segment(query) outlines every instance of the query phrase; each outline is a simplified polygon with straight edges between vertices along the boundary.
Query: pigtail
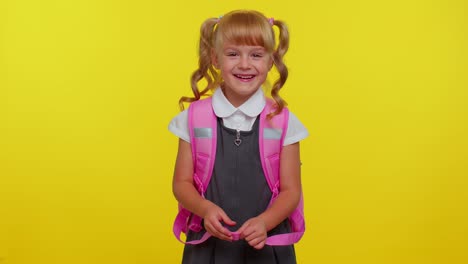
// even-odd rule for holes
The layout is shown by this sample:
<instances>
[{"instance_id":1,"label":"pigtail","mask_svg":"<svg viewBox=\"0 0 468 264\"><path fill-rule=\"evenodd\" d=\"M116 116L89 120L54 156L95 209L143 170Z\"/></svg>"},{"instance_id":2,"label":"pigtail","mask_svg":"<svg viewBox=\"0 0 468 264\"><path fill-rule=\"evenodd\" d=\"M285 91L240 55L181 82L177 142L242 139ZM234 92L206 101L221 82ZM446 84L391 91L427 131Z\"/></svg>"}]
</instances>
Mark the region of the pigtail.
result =
<instances>
[{"instance_id":1,"label":"pigtail","mask_svg":"<svg viewBox=\"0 0 468 264\"><path fill-rule=\"evenodd\" d=\"M273 53L273 61L279 73L279 77L274 83L271 90L271 97L276 101L277 106L275 111L269 115L269 119L275 115L279 114L282 110L287 104L286 103L279 94L280 89L282 88L286 81L288 77L288 70L283 60L283 58L289 47L289 33L287 27L285 23L279 20L274 20L272 25L276 25L279 29L279 43L277 49Z\"/></svg>"},{"instance_id":2,"label":"pigtail","mask_svg":"<svg viewBox=\"0 0 468 264\"><path fill-rule=\"evenodd\" d=\"M191 86L194 97L188 97L184 96L180 98L179 102L179 106L181 110L185 109L183 103L190 103L199 100L202 96L206 96L206 93L214 88L218 83L220 78L219 74L215 69L211 61L211 53L213 49L213 32L216 25L219 19L215 18L210 18L205 21L202 25L200 31L199 54L199 64L198 69L194 71L191 77ZM200 91L197 83L203 79L205 79L207 83L206 87Z\"/></svg>"}]
</instances>

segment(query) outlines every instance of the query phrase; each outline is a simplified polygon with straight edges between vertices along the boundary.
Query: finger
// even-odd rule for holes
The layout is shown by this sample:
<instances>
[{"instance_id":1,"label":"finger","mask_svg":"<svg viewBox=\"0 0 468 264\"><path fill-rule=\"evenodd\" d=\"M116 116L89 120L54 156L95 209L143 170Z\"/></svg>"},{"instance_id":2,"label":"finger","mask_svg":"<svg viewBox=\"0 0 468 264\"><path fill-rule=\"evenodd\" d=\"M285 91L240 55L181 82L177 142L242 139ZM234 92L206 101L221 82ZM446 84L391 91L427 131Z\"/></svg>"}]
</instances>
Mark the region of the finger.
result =
<instances>
[{"instance_id":1,"label":"finger","mask_svg":"<svg viewBox=\"0 0 468 264\"><path fill-rule=\"evenodd\" d=\"M221 236L222 232L219 231L217 227L217 225L221 225L218 221L214 220L216 221L207 221L205 224L205 228L208 232L214 236L218 237Z\"/></svg>"},{"instance_id":2,"label":"finger","mask_svg":"<svg viewBox=\"0 0 468 264\"><path fill-rule=\"evenodd\" d=\"M212 225L206 224L205 225L205 230L213 236L217 237L218 235L217 236L217 231L214 229Z\"/></svg>"},{"instance_id":3,"label":"finger","mask_svg":"<svg viewBox=\"0 0 468 264\"><path fill-rule=\"evenodd\" d=\"M229 237L231 236L231 232L219 222L218 221L215 227L217 232L219 232L219 233L224 235L225 236Z\"/></svg>"},{"instance_id":4,"label":"finger","mask_svg":"<svg viewBox=\"0 0 468 264\"><path fill-rule=\"evenodd\" d=\"M220 214L222 219L221 220L226 224L231 226L236 225L236 222L231 219L223 212Z\"/></svg>"},{"instance_id":5,"label":"finger","mask_svg":"<svg viewBox=\"0 0 468 264\"><path fill-rule=\"evenodd\" d=\"M262 249L265 245L265 240L262 241L256 245L253 247L258 250Z\"/></svg>"},{"instance_id":6,"label":"finger","mask_svg":"<svg viewBox=\"0 0 468 264\"><path fill-rule=\"evenodd\" d=\"M243 225L235 232L239 233L240 237L240 239L244 239L245 237L244 232L246 228L245 224Z\"/></svg>"},{"instance_id":7,"label":"finger","mask_svg":"<svg viewBox=\"0 0 468 264\"><path fill-rule=\"evenodd\" d=\"M267 237L266 234L258 232L253 232L252 234L248 235L245 239L249 244L253 246L261 242L261 241L265 241Z\"/></svg>"},{"instance_id":8,"label":"finger","mask_svg":"<svg viewBox=\"0 0 468 264\"><path fill-rule=\"evenodd\" d=\"M253 233L253 228L251 228L250 223L249 221L245 222L237 231L240 235L240 239L244 239L245 238L249 235Z\"/></svg>"},{"instance_id":9,"label":"finger","mask_svg":"<svg viewBox=\"0 0 468 264\"><path fill-rule=\"evenodd\" d=\"M250 243L255 243L253 242L258 236L259 235L254 232L250 233L252 234L246 235L245 239L251 246L255 245Z\"/></svg>"},{"instance_id":10,"label":"finger","mask_svg":"<svg viewBox=\"0 0 468 264\"><path fill-rule=\"evenodd\" d=\"M232 241L232 239L231 235L226 235L222 233L217 233L217 236L216 237L220 239L228 241Z\"/></svg>"},{"instance_id":11,"label":"finger","mask_svg":"<svg viewBox=\"0 0 468 264\"><path fill-rule=\"evenodd\" d=\"M248 244L253 247L254 247L260 243L262 241L258 238L254 238L250 240L249 239Z\"/></svg>"},{"instance_id":12,"label":"finger","mask_svg":"<svg viewBox=\"0 0 468 264\"><path fill-rule=\"evenodd\" d=\"M252 237L249 241L248 239L248 244L253 247L258 249L259 248L263 247L262 243L265 242L266 237L262 236L255 236L257 237Z\"/></svg>"},{"instance_id":13,"label":"finger","mask_svg":"<svg viewBox=\"0 0 468 264\"><path fill-rule=\"evenodd\" d=\"M213 236L223 240L232 241L232 236L231 238L230 233L227 234L220 232L215 228L211 225L205 227L206 231L210 233Z\"/></svg>"},{"instance_id":14,"label":"finger","mask_svg":"<svg viewBox=\"0 0 468 264\"><path fill-rule=\"evenodd\" d=\"M255 233L256 233L254 228L250 226L247 226L243 231L241 234L242 237L243 235L243 239L244 238L248 241L249 241L256 237Z\"/></svg>"},{"instance_id":15,"label":"finger","mask_svg":"<svg viewBox=\"0 0 468 264\"><path fill-rule=\"evenodd\" d=\"M217 237L226 240L232 240L231 233L228 229L221 224L221 222L217 221L216 220L213 226L213 227L217 235Z\"/></svg>"}]
</instances>

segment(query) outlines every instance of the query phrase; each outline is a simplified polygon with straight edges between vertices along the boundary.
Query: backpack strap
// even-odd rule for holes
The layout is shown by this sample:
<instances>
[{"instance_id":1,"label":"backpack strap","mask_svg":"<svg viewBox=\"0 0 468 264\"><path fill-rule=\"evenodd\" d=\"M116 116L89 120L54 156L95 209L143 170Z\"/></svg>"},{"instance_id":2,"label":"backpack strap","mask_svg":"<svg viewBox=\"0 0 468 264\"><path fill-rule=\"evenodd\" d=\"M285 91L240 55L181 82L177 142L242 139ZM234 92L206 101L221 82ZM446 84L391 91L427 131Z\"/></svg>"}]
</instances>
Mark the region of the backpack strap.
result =
<instances>
[{"instance_id":1,"label":"backpack strap","mask_svg":"<svg viewBox=\"0 0 468 264\"><path fill-rule=\"evenodd\" d=\"M202 197L203 197L211 177L216 153L217 127L217 120L212 108L211 97L205 99L196 101L191 104L188 110L188 123L194 170L193 180L195 187ZM206 231L201 239L185 242L180 239L180 234L183 233L187 234L189 229L199 233L202 229L201 224L202 218L196 215L179 205L179 212L174 223L173 230L174 234L179 241L186 244L199 244L208 239L211 235Z\"/></svg>"},{"instance_id":2,"label":"backpack strap","mask_svg":"<svg viewBox=\"0 0 468 264\"><path fill-rule=\"evenodd\" d=\"M274 111L274 104L271 100L267 100L267 103L260 116L260 131L259 136L260 158L266 179L272 193L270 204L274 202L278 196L280 191L280 174L279 176L281 150L283 146L285 136L288 128L289 112L287 108L283 108L282 112L274 116L270 119L266 118L268 114ZM303 206L302 191L301 194L301 198L298 206L294 211L289 218L291 226L292 232L268 237L266 241L266 245L289 245L298 242L304 234L305 228L303 213Z\"/></svg>"},{"instance_id":3,"label":"backpack strap","mask_svg":"<svg viewBox=\"0 0 468 264\"><path fill-rule=\"evenodd\" d=\"M211 177L214 165L216 151L217 129L217 120L212 107L212 100L210 96L209 98L194 102L190 105L188 115L188 122L191 144L192 154L192 158L194 162L194 183L198 191L203 197Z\"/></svg>"},{"instance_id":4,"label":"backpack strap","mask_svg":"<svg viewBox=\"0 0 468 264\"><path fill-rule=\"evenodd\" d=\"M209 98L193 102L188 109L188 120L191 146L192 150L192 158L194 162L194 185L198 191L203 197L211 177L216 153L217 127L217 121L211 103L211 96ZM280 156L281 151L288 126L289 112L287 108L283 108L282 112L271 119L267 119L267 115L274 110L274 105L271 100L267 100L267 104L260 115L260 125L259 138L260 158L266 179L272 193L270 204L276 199L279 194L280 182L279 174ZM301 198L298 206L293 212L289 218L291 225L292 232L268 237L266 241L266 245L289 245L298 242L304 234L305 228L303 212L303 198L301 193ZM179 241L186 244L201 244L211 236L207 231L200 239L186 242L184 242L179 238L182 232L187 234L189 229L199 233L202 229L201 224L202 218L183 208L179 203L179 212L174 223L173 230L174 234ZM238 240L240 234L236 232L232 232L233 240Z\"/></svg>"}]
</instances>

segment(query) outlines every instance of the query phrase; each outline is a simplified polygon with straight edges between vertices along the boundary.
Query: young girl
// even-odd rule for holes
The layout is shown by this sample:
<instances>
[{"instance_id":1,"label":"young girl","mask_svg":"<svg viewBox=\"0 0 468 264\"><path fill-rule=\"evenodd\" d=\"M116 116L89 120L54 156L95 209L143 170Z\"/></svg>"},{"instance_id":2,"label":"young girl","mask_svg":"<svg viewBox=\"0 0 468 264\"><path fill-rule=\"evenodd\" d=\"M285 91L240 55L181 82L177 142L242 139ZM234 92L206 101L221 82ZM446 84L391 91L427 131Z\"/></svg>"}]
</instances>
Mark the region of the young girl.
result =
<instances>
[{"instance_id":1,"label":"young girl","mask_svg":"<svg viewBox=\"0 0 468 264\"><path fill-rule=\"evenodd\" d=\"M173 181L173 192L181 206L202 219L201 230L188 230L182 263L214 263L218 264L233 263L297 263L293 245L281 246L266 245L269 236L291 232L291 227L288 218L297 207L301 199L300 160L299 141L305 138L308 134L307 130L293 114L289 113L287 125L279 159L279 193L273 195L265 176L259 148L259 117L269 101L274 101L274 111L268 113L267 121L286 110L284 101L279 95L279 91L287 80L288 71L282 59L289 46L289 38L287 28L283 22L266 17L257 11L240 10L231 12L219 18L208 18L202 25L199 52L199 68L192 74L192 89L195 97L182 97L179 103L183 110L183 103L195 102L212 91L210 105L217 118L215 159L210 181L203 193L199 193L194 178L194 165L187 109L180 113L169 123L169 130L180 138ZM271 90L272 100L265 97L262 87L270 70L274 65L280 74ZM276 46L273 25L279 28L279 42ZM208 85L200 91L197 83L204 78ZM201 241L208 236L212 236L200 244L187 244L191 241Z\"/></svg>"}]
</instances>

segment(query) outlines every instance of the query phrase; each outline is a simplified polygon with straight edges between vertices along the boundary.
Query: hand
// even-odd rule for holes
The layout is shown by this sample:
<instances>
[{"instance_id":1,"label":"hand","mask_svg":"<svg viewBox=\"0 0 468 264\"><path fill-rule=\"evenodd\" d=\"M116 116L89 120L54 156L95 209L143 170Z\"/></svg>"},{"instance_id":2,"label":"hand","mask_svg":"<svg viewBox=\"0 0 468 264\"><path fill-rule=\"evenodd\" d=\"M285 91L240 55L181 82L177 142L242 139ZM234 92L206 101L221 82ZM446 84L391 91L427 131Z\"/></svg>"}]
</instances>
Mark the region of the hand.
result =
<instances>
[{"instance_id":1,"label":"hand","mask_svg":"<svg viewBox=\"0 0 468 264\"><path fill-rule=\"evenodd\" d=\"M236 224L236 222L232 221L220 207L213 203L209 202L209 203L204 211L203 220L204 218L204 226L207 232L208 232L213 236L226 241L232 241L231 232L227 228L222 225L222 222L228 225L232 226Z\"/></svg>"},{"instance_id":2,"label":"hand","mask_svg":"<svg viewBox=\"0 0 468 264\"><path fill-rule=\"evenodd\" d=\"M261 217L255 217L248 220L240 227L238 231L236 231L240 233L240 238L247 240L248 244L256 249L262 249L265 245L266 240L267 236L267 230L266 225L264 221Z\"/></svg>"}]
</instances>

